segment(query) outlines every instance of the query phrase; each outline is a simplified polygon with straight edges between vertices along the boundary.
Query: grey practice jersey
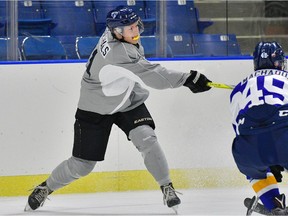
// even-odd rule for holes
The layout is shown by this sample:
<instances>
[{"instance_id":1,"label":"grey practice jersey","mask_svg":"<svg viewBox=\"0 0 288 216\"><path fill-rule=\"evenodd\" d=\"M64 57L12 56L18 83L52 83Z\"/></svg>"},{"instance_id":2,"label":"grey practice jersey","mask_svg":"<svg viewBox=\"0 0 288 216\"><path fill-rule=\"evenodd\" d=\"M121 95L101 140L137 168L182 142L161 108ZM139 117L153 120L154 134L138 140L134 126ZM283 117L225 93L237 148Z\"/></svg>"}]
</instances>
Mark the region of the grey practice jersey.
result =
<instances>
[{"instance_id":1,"label":"grey practice jersey","mask_svg":"<svg viewBox=\"0 0 288 216\"><path fill-rule=\"evenodd\" d=\"M78 105L78 108L82 110L94 112L101 114L112 114L118 112L128 111L142 104L147 98L149 94L148 90L145 88L145 84L153 88L158 89L174 88L182 86L190 74L167 69L158 64L153 64L145 59L143 47L139 44L139 48L135 45L119 41L113 38L111 32L107 29L106 29L92 53L87 63L85 72L82 79L80 97Z\"/></svg>"}]
</instances>

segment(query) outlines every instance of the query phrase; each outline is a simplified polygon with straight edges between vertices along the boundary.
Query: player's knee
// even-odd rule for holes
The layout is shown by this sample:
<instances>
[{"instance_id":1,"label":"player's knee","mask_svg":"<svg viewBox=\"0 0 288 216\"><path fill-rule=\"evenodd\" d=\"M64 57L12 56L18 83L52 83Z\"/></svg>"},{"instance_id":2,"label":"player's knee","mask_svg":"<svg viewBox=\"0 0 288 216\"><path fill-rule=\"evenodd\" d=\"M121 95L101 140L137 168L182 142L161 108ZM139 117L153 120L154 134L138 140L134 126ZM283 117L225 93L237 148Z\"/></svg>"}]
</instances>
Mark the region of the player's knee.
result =
<instances>
[{"instance_id":1,"label":"player's knee","mask_svg":"<svg viewBox=\"0 0 288 216\"><path fill-rule=\"evenodd\" d=\"M90 161L81 159L74 157L70 157L72 158L68 159L68 166L70 170L72 176L76 177L74 178L79 178L87 175L93 170L96 164L96 161Z\"/></svg>"},{"instance_id":2,"label":"player's knee","mask_svg":"<svg viewBox=\"0 0 288 216\"><path fill-rule=\"evenodd\" d=\"M130 131L129 136L131 140L138 150L142 153L146 153L150 151L155 145L158 145L158 143L156 135L154 131L150 126L146 125L141 125L143 126L138 126L138 127Z\"/></svg>"}]
</instances>

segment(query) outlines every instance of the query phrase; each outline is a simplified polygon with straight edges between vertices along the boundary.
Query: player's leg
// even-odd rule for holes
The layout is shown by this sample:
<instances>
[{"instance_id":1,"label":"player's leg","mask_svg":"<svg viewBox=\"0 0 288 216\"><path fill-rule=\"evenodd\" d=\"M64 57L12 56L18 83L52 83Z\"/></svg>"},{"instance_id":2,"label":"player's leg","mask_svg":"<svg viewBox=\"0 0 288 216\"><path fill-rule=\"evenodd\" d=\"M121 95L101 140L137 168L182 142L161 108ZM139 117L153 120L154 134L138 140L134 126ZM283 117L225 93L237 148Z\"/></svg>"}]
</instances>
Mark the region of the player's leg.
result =
<instances>
[{"instance_id":1,"label":"player's leg","mask_svg":"<svg viewBox=\"0 0 288 216\"><path fill-rule=\"evenodd\" d=\"M28 198L28 202L25 208L26 211L31 210L35 210L43 205L48 195L49 195L54 191L65 186L81 177L88 175L93 169L97 161L89 161L76 158L72 156L72 157L66 160L61 163L53 170L51 174L47 180L36 187Z\"/></svg>"},{"instance_id":2,"label":"player's leg","mask_svg":"<svg viewBox=\"0 0 288 216\"><path fill-rule=\"evenodd\" d=\"M73 156L67 160L64 161L56 167L46 181L36 187L29 197L25 210L35 210L43 205L48 195L54 191L65 186L78 179L90 173L93 169L97 161L102 161L104 158L111 129L113 122L113 118L89 112L78 110L76 114L76 120L74 126L74 137Z\"/></svg>"},{"instance_id":3,"label":"player's leg","mask_svg":"<svg viewBox=\"0 0 288 216\"><path fill-rule=\"evenodd\" d=\"M272 213L278 211L285 211L285 194L280 194L276 179L270 171L268 164L266 151L263 155L263 146L265 146L265 151L270 149L269 160L274 160L273 157L277 157L272 153L275 152L271 144L270 145L271 141L269 137L265 136L265 133L262 133L260 139L258 136L252 135L241 136L234 139L232 151L233 153L234 159L240 172L247 176L253 189L261 201L268 210ZM258 144L259 139L262 141Z\"/></svg>"},{"instance_id":4,"label":"player's leg","mask_svg":"<svg viewBox=\"0 0 288 216\"><path fill-rule=\"evenodd\" d=\"M142 155L146 167L158 183L160 185L165 185L170 183L171 181L169 174L168 164L165 156L159 144L155 133L153 129L148 125L141 125L130 131L129 137L135 146Z\"/></svg>"},{"instance_id":5,"label":"player's leg","mask_svg":"<svg viewBox=\"0 0 288 216\"><path fill-rule=\"evenodd\" d=\"M82 177L88 175L93 169L95 167L96 161L92 161L84 160L73 156L66 160L61 163L54 169L49 177L46 181L46 184L49 189L49 190L54 191L59 189Z\"/></svg>"},{"instance_id":6,"label":"player's leg","mask_svg":"<svg viewBox=\"0 0 288 216\"><path fill-rule=\"evenodd\" d=\"M172 207L180 204L180 200L176 194L170 179L169 172L168 164L165 156L159 144L155 133L153 129L148 125L141 125L130 131L129 137L133 143L136 147L141 153L144 160L144 163L147 169L158 183L159 184L164 195L164 202L168 207Z\"/></svg>"},{"instance_id":7,"label":"player's leg","mask_svg":"<svg viewBox=\"0 0 288 216\"><path fill-rule=\"evenodd\" d=\"M154 131L155 126L152 118L145 105L143 103L142 105L130 111L118 114L116 123L126 134L129 140L131 140L136 147L142 155L145 165L147 169L158 183L164 195L164 200L168 207L172 207L178 205L181 201L177 196L174 189L170 178L168 164L164 153L161 148L160 144L158 142L157 137Z\"/></svg>"}]
</instances>

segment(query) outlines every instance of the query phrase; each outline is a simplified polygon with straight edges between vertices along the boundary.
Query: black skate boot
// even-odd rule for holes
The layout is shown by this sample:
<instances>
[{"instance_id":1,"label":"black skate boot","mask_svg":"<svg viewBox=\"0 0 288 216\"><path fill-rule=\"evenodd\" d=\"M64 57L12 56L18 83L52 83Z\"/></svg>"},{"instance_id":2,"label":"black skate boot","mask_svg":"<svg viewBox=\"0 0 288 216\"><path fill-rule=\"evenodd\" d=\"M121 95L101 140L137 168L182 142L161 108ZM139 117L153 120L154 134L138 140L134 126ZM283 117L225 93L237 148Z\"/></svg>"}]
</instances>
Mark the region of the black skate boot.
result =
<instances>
[{"instance_id":1,"label":"black skate boot","mask_svg":"<svg viewBox=\"0 0 288 216\"><path fill-rule=\"evenodd\" d=\"M24 210L25 211L35 210L42 206L44 206L43 205L49 194L50 194L54 191L52 191L47 187L46 182L43 182L43 183L39 185L36 187L35 188L28 198L28 202Z\"/></svg>"},{"instance_id":2,"label":"black skate boot","mask_svg":"<svg viewBox=\"0 0 288 216\"><path fill-rule=\"evenodd\" d=\"M172 184L173 183L168 183L170 184L162 185L161 188L163 195L164 206L166 203L169 208L173 208L173 209L177 214L178 205L182 202L176 194L176 193L180 193L176 191L175 190Z\"/></svg>"},{"instance_id":3,"label":"black skate boot","mask_svg":"<svg viewBox=\"0 0 288 216\"><path fill-rule=\"evenodd\" d=\"M274 198L274 203L275 203L277 207L271 210L272 215L288 215L288 209L286 208L285 199L285 195L283 194L280 195Z\"/></svg>"}]
</instances>

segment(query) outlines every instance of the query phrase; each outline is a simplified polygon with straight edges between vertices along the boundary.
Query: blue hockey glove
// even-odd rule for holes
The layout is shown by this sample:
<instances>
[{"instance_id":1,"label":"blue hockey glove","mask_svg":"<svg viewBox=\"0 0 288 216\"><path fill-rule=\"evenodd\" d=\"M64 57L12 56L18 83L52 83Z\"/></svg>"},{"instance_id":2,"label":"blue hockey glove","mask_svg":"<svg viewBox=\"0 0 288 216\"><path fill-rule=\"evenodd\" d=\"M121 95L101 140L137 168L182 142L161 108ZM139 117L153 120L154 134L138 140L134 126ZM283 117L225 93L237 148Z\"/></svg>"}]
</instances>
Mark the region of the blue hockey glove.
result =
<instances>
[{"instance_id":1,"label":"blue hockey glove","mask_svg":"<svg viewBox=\"0 0 288 216\"><path fill-rule=\"evenodd\" d=\"M190 72L190 76L188 77L186 81L183 85L189 88L193 93L197 93L207 91L212 88L206 85L208 84L206 83L211 82L206 76L196 71L192 70Z\"/></svg>"}]
</instances>

